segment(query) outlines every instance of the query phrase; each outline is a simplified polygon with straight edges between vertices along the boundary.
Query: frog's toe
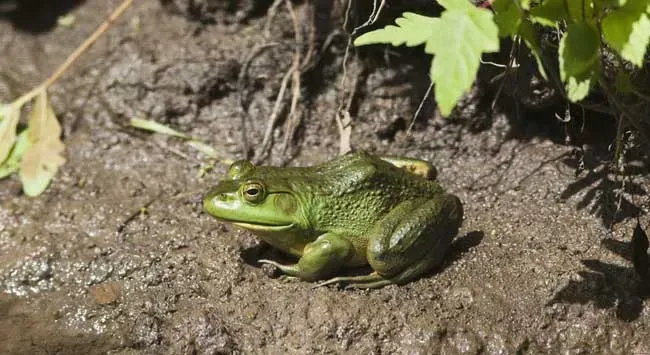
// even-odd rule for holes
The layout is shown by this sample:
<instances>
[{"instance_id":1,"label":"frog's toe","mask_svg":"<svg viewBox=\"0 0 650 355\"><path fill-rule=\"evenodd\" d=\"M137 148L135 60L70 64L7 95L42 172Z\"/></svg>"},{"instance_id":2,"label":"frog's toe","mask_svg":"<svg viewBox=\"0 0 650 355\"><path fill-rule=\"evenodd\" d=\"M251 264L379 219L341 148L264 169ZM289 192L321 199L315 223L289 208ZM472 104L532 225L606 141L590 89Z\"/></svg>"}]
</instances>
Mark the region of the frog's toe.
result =
<instances>
[{"instance_id":1,"label":"frog's toe","mask_svg":"<svg viewBox=\"0 0 650 355\"><path fill-rule=\"evenodd\" d=\"M274 261L266 259L261 259L257 261L261 264L267 264L272 265L278 268L282 268L280 267L284 266Z\"/></svg>"},{"instance_id":2,"label":"frog's toe","mask_svg":"<svg viewBox=\"0 0 650 355\"><path fill-rule=\"evenodd\" d=\"M337 277L321 282L320 282L311 287L313 288L317 288L333 284L337 284L340 283L345 282L344 277Z\"/></svg>"},{"instance_id":3,"label":"frog's toe","mask_svg":"<svg viewBox=\"0 0 650 355\"><path fill-rule=\"evenodd\" d=\"M384 279L376 281L361 283L353 283L346 285L346 288L368 289L374 289L381 288L388 285L393 284L393 282L389 280L385 279Z\"/></svg>"},{"instance_id":4,"label":"frog's toe","mask_svg":"<svg viewBox=\"0 0 650 355\"><path fill-rule=\"evenodd\" d=\"M342 283L347 284L347 287L358 288L376 288L384 286L393 282L387 280L375 272L372 273L367 275L357 276L342 276L333 278L319 283L314 286L314 288L320 287L332 284L338 284ZM365 287L362 285L370 285Z\"/></svg>"}]
</instances>

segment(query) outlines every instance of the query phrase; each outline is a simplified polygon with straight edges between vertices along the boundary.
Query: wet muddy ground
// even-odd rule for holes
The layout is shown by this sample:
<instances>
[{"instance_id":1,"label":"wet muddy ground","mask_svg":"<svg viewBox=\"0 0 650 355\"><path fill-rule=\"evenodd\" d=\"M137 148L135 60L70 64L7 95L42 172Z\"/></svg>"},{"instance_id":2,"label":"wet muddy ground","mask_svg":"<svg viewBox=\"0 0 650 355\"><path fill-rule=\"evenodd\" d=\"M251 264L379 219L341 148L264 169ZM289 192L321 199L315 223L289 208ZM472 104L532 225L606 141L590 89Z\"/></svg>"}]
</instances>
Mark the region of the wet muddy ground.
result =
<instances>
[{"instance_id":1,"label":"wet muddy ground","mask_svg":"<svg viewBox=\"0 0 650 355\"><path fill-rule=\"evenodd\" d=\"M283 280L255 262L265 251L251 234L218 222L202 212L201 197L227 168L218 163L214 171L199 177L203 156L174 138L144 133L128 127L129 118L151 118L207 141L225 158L242 158L237 81L245 58L253 47L262 42L266 18L251 7L233 13L217 9L209 19L173 15L157 1L138 2L50 92L55 109L64 126L67 162L45 194L37 198L24 197L17 177L0 183L0 354L202 354L233 353L464 354L648 354L650 350L650 301L631 265L629 241L637 216L648 227L648 170L644 165L625 183L628 190L611 233L608 228L620 199L611 192L622 183L594 165L594 172L575 174L578 161L551 112L541 112L534 121L495 111L491 123L478 132L466 123L474 118L441 119L428 109L409 134L405 131L423 92L414 93L396 79L418 77L418 65L386 65L371 69L360 86L364 94L353 118L352 147L378 153L430 159L437 167L442 185L464 201L466 220L443 266L427 277L407 285L373 290L313 289L309 283ZM45 78L118 3L114 1L88 1L70 10L75 23L36 30L5 11L0 22L0 98L6 102ZM303 122L286 153L289 165L310 165L337 156L339 137L334 119L342 53L340 44L332 47L315 86L306 89ZM246 134L253 148L260 146L282 77L291 64L293 50L282 47L269 50L250 63L248 85L251 96ZM274 40L289 41L294 37L287 11L279 11L272 27ZM284 127L276 129L274 149L266 163L280 164Z\"/></svg>"}]
</instances>

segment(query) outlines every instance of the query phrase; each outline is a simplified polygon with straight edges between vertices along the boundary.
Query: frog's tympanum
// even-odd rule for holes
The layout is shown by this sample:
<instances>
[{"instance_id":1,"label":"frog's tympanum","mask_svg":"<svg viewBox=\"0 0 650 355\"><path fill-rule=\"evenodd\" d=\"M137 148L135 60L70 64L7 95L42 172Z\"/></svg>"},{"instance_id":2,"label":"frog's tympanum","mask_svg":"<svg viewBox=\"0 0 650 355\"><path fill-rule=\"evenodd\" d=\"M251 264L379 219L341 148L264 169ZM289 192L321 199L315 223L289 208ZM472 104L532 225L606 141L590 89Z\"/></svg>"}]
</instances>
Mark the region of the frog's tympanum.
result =
<instances>
[{"instance_id":1,"label":"frog's tympanum","mask_svg":"<svg viewBox=\"0 0 650 355\"><path fill-rule=\"evenodd\" d=\"M285 265L267 259L259 262L273 265L286 274L308 281L327 280L317 285L342 283L361 288L375 288L394 283L403 284L419 277L441 262L462 221L463 211L462 204L456 196L445 193L435 179L435 168L425 161L405 158L385 158L360 152L348 154L318 166L289 168L256 166L245 160L237 161L230 166L227 179L222 181L208 193L204 200L204 209L214 217L251 231L264 241L274 247L299 258L297 264ZM332 277L343 268L369 264L373 271L369 275Z\"/></svg>"}]
</instances>

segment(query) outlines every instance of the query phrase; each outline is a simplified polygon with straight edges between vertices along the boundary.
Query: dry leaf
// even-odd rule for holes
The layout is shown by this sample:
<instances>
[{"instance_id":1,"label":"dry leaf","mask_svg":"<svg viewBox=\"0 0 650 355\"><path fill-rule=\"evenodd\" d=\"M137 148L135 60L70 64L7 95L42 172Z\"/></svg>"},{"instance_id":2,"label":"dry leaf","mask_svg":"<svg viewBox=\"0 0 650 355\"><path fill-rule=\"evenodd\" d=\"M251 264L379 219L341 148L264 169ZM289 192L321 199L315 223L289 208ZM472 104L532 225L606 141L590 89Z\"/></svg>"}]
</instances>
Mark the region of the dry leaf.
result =
<instances>
[{"instance_id":1,"label":"dry leaf","mask_svg":"<svg viewBox=\"0 0 650 355\"><path fill-rule=\"evenodd\" d=\"M10 153L16 139L16 128L20 115L20 110L10 104L0 106L0 118L4 118L0 122L0 163L5 161Z\"/></svg>"},{"instance_id":2,"label":"dry leaf","mask_svg":"<svg viewBox=\"0 0 650 355\"><path fill-rule=\"evenodd\" d=\"M59 168L66 161L62 156L65 147L60 137L62 131L51 106L47 100L46 92L44 91L37 97L29 118L29 131L28 135L33 144L23 155L20 165L20 176L25 194L29 196L36 196L41 194L47 187Z\"/></svg>"},{"instance_id":3,"label":"dry leaf","mask_svg":"<svg viewBox=\"0 0 650 355\"><path fill-rule=\"evenodd\" d=\"M44 89L42 93L37 96L29 116L28 122L29 130L29 137L31 141L35 143L42 139L49 137L56 137L57 139L61 136L62 130L51 106L47 98L47 94Z\"/></svg>"}]
</instances>

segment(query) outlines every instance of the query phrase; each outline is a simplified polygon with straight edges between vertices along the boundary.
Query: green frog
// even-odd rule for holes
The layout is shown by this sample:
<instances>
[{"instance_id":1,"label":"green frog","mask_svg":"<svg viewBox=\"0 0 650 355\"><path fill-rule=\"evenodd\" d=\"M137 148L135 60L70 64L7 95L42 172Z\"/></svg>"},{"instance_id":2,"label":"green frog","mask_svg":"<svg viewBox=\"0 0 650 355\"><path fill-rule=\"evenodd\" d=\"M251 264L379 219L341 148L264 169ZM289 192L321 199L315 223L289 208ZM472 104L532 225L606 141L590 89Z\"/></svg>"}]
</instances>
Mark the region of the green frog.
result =
<instances>
[{"instance_id":1,"label":"green frog","mask_svg":"<svg viewBox=\"0 0 650 355\"><path fill-rule=\"evenodd\" d=\"M259 260L260 263L273 265L287 275L307 281L322 281L315 286L340 283L359 288L377 288L392 284L403 284L418 278L440 263L462 223L464 209L459 199L443 190L437 181L434 167L426 161L407 158L379 157L363 152L354 152L314 167L284 167L256 166L245 160L236 161L230 166L227 177L209 192L204 199L204 208L212 216L253 232L263 241L280 250L299 258L296 264L284 265L272 260ZM334 277L342 268L369 265L373 271L367 275Z\"/></svg>"}]
</instances>

